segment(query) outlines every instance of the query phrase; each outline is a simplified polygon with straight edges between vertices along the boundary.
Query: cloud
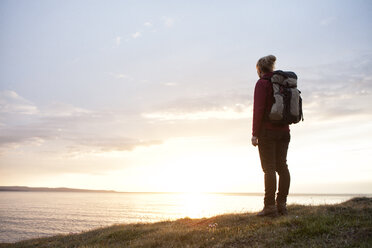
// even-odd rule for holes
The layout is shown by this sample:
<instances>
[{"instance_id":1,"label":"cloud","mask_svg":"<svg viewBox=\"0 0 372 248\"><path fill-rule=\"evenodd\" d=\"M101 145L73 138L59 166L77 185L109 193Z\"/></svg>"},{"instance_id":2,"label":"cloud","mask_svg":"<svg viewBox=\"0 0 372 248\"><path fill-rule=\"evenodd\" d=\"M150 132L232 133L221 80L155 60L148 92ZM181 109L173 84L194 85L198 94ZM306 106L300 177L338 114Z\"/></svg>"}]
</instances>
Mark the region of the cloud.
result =
<instances>
[{"instance_id":1,"label":"cloud","mask_svg":"<svg viewBox=\"0 0 372 248\"><path fill-rule=\"evenodd\" d=\"M169 28L174 26L175 22L174 19L169 17L163 16L163 19L162 17L164 25Z\"/></svg>"},{"instance_id":2,"label":"cloud","mask_svg":"<svg viewBox=\"0 0 372 248\"><path fill-rule=\"evenodd\" d=\"M197 124L195 131L201 130L197 121L212 123L220 120L225 123L232 121L236 124L243 125L252 117L253 92L251 88L237 88L219 93L208 93L192 97L184 97L154 105L150 104L140 112L136 112L129 116L119 112L87 109L64 103L55 102L47 106L37 106L14 91L0 91L0 147L7 148L28 144L42 147L46 144L59 143L65 150L67 146L88 152L125 151L129 151L139 146L143 146L160 144L163 140L184 130L185 125ZM372 56L362 56L355 60L347 61L331 64L294 69L299 76L299 88L302 92L304 107L304 114L305 120L317 121L340 120L344 118L353 118L357 116L372 116L370 105L372 94ZM131 78L127 75L119 73L110 73L111 76L120 79ZM174 128L173 133L168 132L169 128L168 121L177 123L178 129ZM158 137L153 135L151 128L156 128L157 133L163 133ZM178 90L179 87L174 87L168 90ZM167 86L171 86L175 83L170 81Z\"/></svg>"},{"instance_id":3,"label":"cloud","mask_svg":"<svg viewBox=\"0 0 372 248\"><path fill-rule=\"evenodd\" d=\"M164 83L163 84L163 85L168 86L175 86L179 84L176 82L166 82Z\"/></svg>"},{"instance_id":4,"label":"cloud","mask_svg":"<svg viewBox=\"0 0 372 248\"><path fill-rule=\"evenodd\" d=\"M146 140L136 139L125 137L109 136L101 137L99 136L94 138L90 136L91 137L81 137L78 139L74 139L74 146L79 148L79 150L92 151L97 152L126 151L130 151L140 146L148 147L149 146L162 144L163 142L159 140Z\"/></svg>"},{"instance_id":5,"label":"cloud","mask_svg":"<svg viewBox=\"0 0 372 248\"><path fill-rule=\"evenodd\" d=\"M251 103L249 99L251 99L251 95L234 92L235 93L214 94L191 98L183 98L170 102L166 103L161 106L156 107L153 111L142 113L144 118L162 121L177 120L195 120L218 119L233 120L250 118L252 114Z\"/></svg>"},{"instance_id":6,"label":"cloud","mask_svg":"<svg viewBox=\"0 0 372 248\"><path fill-rule=\"evenodd\" d=\"M6 99L4 103L4 97L2 100L5 105L10 107L6 108L6 115L4 115L3 123L0 127L0 147L17 147L21 145L38 143L39 144L47 140L57 139L62 136L61 130L70 130L80 122L91 121L96 118L94 112L68 104L59 103L55 102L47 107L41 108L31 105L34 108L24 107L24 102L29 102L14 92L11 93L13 100ZM37 108L37 112L33 110ZM31 109L31 115L29 109Z\"/></svg>"},{"instance_id":7,"label":"cloud","mask_svg":"<svg viewBox=\"0 0 372 248\"><path fill-rule=\"evenodd\" d=\"M0 91L0 113L15 113L29 115L37 114L39 111L37 107L31 102L18 95L15 91L7 90L3 91Z\"/></svg>"},{"instance_id":8,"label":"cloud","mask_svg":"<svg viewBox=\"0 0 372 248\"><path fill-rule=\"evenodd\" d=\"M245 119L249 118L250 114L249 108L245 108L244 106L239 106L236 108L232 108L226 107L222 109L218 110L203 111L195 112L182 113L170 112L164 112L144 113L143 116L145 118L154 119L162 121L177 120L196 120L219 119L225 119L232 120L241 119Z\"/></svg>"},{"instance_id":9,"label":"cloud","mask_svg":"<svg viewBox=\"0 0 372 248\"><path fill-rule=\"evenodd\" d=\"M299 88L302 92L303 104L305 119L310 118L311 120L324 121L348 118L354 116L372 116L372 110L369 106L372 95L372 55L364 55L356 59L337 62L331 64L319 65L303 68L294 68L295 72L299 75ZM217 94L206 94L198 97L184 98L180 98L155 106L142 113L141 116L152 121L160 121L207 120L215 120L219 119L230 120L238 120L252 117L253 101L253 89L243 88L245 89L232 89L228 92Z\"/></svg>"},{"instance_id":10,"label":"cloud","mask_svg":"<svg viewBox=\"0 0 372 248\"><path fill-rule=\"evenodd\" d=\"M116 77L120 79L130 79L131 77L125 74L118 74Z\"/></svg>"},{"instance_id":11,"label":"cloud","mask_svg":"<svg viewBox=\"0 0 372 248\"><path fill-rule=\"evenodd\" d=\"M118 47L121 43L122 37L118 36L115 38L115 42Z\"/></svg>"},{"instance_id":12,"label":"cloud","mask_svg":"<svg viewBox=\"0 0 372 248\"><path fill-rule=\"evenodd\" d=\"M37 146L42 146L44 143L52 146L58 144L63 147L56 152L63 152L68 147L72 147L89 152L96 151L100 153L110 151L130 151L139 146L148 146L160 144L163 141L157 140L123 137L123 129L113 130L114 124L121 126L119 119L125 119L129 118L120 113L105 111L94 111L59 102L55 102L47 106L38 108L33 105L31 117L29 107L25 108L24 103L31 103L13 91L0 92L2 107L2 112L6 112L6 116L2 115L2 125L0 125L0 147L2 151L15 148L26 145ZM131 130L129 130L127 124L126 132L131 135ZM50 147L43 148L49 149Z\"/></svg>"},{"instance_id":13,"label":"cloud","mask_svg":"<svg viewBox=\"0 0 372 248\"><path fill-rule=\"evenodd\" d=\"M149 28L153 26L152 22L148 21L144 23L145 28L146 27L150 27Z\"/></svg>"},{"instance_id":14,"label":"cloud","mask_svg":"<svg viewBox=\"0 0 372 248\"><path fill-rule=\"evenodd\" d=\"M302 92L305 112L305 117L307 112L314 116L317 119L324 119L346 117L356 115L372 115L372 111L369 107L369 100L372 96L372 55L365 55L357 59L330 64L298 69L299 81L299 88Z\"/></svg>"},{"instance_id":15,"label":"cloud","mask_svg":"<svg viewBox=\"0 0 372 248\"><path fill-rule=\"evenodd\" d=\"M52 136L49 131L50 130L42 130L38 128L16 127L18 128L1 128L2 133L0 135L0 148L8 148L6 147L16 148L22 145L34 144L38 145L42 144L45 140L52 137Z\"/></svg>"},{"instance_id":16,"label":"cloud","mask_svg":"<svg viewBox=\"0 0 372 248\"><path fill-rule=\"evenodd\" d=\"M140 37L141 36L141 32L136 32L131 35L133 39L134 38L135 39Z\"/></svg>"},{"instance_id":17,"label":"cloud","mask_svg":"<svg viewBox=\"0 0 372 248\"><path fill-rule=\"evenodd\" d=\"M174 112L193 112L211 110L216 110L221 109L225 107L231 107L237 104L249 105L252 99L252 95L248 93L246 89L236 89L228 92L218 93L203 94L198 96L193 97L179 98L175 100L167 102L163 104L158 106L154 106L154 110L158 110L162 111L164 110Z\"/></svg>"},{"instance_id":18,"label":"cloud","mask_svg":"<svg viewBox=\"0 0 372 248\"><path fill-rule=\"evenodd\" d=\"M122 73L116 73L108 72L109 75L117 79L124 79L133 80L133 77L130 76L126 74Z\"/></svg>"},{"instance_id":19,"label":"cloud","mask_svg":"<svg viewBox=\"0 0 372 248\"><path fill-rule=\"evenodd\" d=\"M40 109L44 111L40 113L41 118L58 117L71 117L76 118L88 116L94 116L94 111L74 106L75 105L58 102L54 102L46 107Z\"/></svg>"}]
</instances>

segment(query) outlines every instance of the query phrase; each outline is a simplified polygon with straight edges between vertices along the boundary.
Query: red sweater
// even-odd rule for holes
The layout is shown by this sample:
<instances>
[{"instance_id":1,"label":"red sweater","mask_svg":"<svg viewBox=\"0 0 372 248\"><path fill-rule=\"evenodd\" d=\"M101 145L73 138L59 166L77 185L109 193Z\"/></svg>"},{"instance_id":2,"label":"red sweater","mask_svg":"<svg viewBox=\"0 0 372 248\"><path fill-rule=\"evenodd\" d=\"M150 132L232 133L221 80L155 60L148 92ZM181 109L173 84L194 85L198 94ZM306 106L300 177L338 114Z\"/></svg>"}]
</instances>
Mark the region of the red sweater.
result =
<instances>
[{"instance_id":1,"label":"red sweater","mask_svg":"<svg viewBox=\"0 0 372 248\"><path fill-rule=\"evenodd\" d=\"M255 88L254 94L253 115L252 131L252 135L258 137L260 132L263 128L273 130L289 131L289 125L282 125L274 124L267 120L266 119L265 114L269 112L273 103L274 103L272 83L267 79L272 77L273 73L267 73L257 81Z\"/></svg>"}]
</instances>

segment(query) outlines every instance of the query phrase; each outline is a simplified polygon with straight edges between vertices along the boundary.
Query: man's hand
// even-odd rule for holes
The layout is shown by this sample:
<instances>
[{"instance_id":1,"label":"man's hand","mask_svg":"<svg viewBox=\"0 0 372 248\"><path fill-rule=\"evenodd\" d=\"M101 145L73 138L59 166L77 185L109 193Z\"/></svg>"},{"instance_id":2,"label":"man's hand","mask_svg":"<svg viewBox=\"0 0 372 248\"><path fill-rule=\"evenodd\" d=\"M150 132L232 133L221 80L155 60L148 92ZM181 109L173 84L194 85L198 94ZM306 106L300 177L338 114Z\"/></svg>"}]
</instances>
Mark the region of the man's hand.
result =
<instances>
[{"instance_id":1,"label":"man's hand","mask_svg":"<svg viewBox=\"0 0 372 248\"><path fill-rule=\"evenodd\" d=\"M252 136L251 141L251 142L253 146L257 146L258 144L258 138L256 136Z\"/></svg>"}]
</instances>

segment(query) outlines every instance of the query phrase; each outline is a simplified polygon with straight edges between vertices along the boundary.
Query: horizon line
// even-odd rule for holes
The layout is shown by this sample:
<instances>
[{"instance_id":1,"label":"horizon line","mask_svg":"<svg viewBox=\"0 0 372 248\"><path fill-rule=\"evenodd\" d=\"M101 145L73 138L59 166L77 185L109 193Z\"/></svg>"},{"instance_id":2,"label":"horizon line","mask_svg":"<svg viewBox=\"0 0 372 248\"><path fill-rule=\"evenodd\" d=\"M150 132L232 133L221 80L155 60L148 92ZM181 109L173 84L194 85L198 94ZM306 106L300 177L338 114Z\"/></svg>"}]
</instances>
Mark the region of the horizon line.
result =
<instances>
[{"instance_id":1,"label":"horizon line","mask_svg":"<svg viewBox=\"0 0 372 248\"><path fill-rule=\"evenodd\" d=\"M265 193L255 192L205 192L183 191L121 191L105 189L84 189L80 188L58 187L42 187L20 186L0 186L0 192L48 192L48 191L53 192L83 192L90 193L88 192L97 193L127 193L150 194L213 194L242 195L257 195L261 196ZM288 195L333 195L337 196L348 195L372 195L372 191L371 193L303 193L295 192Z\"/></svg>"}]
</instances>

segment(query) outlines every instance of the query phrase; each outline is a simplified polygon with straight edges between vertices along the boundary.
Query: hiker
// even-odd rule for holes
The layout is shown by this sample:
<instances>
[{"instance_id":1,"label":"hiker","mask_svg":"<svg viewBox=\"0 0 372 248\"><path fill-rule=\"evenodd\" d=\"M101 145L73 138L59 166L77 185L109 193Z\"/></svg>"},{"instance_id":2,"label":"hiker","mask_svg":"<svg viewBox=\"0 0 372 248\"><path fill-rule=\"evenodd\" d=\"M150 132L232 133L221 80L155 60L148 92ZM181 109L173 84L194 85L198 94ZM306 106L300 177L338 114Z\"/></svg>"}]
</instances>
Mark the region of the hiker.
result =
<instances>
[{"instance_id":1,"label":"hiker","mask_svg":"<svg viewBox=\"0 0 372 248\"><path fill-rule=\"evenodd\" d=\"M256 82L254 93L254 98L252 132L252 137L251 141L253 146L258 146L259 153L262 169L264 173L264 187L265 185L264 208L256 215L261 216L268 216L287 215L286 203L290 185L290 175L287 164L287 152L290 139L290 132L288 124L279 124L271 122L267 117L274 102L273 91L273 85L270 80L273 75L276 57L272 55L268 55L259 59L256 65L257 72L260 79ZM278 192L275 200L275 195L277 187L276 172L279 176Z\"/></svg>"}]
</instances>

